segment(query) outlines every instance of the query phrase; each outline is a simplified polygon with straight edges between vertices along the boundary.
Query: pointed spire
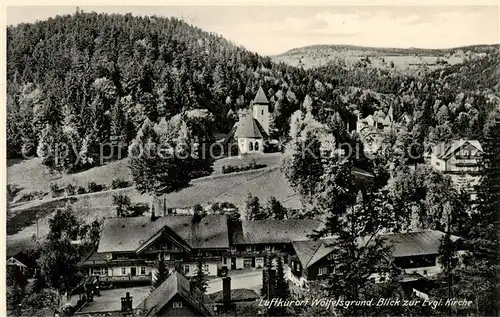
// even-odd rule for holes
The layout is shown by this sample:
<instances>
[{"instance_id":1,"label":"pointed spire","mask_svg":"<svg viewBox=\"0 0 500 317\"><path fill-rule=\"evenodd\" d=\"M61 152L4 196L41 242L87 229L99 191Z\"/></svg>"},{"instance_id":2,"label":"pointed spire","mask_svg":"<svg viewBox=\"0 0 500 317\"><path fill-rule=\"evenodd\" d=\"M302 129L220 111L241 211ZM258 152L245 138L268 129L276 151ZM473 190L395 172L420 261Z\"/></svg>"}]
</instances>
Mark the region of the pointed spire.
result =
<instances>
[{"instance_id":1,"label":"pointed spire","mask_svg":"<svg viewBox=\"0 0 500 317\"><path fill-rule=\"evenodd\" d=\"M258 92L257 93L253 101L253 104L269 104L269 102L266 96L262 87L263 86L259 86Z\"/></svg>"}]
</instances>

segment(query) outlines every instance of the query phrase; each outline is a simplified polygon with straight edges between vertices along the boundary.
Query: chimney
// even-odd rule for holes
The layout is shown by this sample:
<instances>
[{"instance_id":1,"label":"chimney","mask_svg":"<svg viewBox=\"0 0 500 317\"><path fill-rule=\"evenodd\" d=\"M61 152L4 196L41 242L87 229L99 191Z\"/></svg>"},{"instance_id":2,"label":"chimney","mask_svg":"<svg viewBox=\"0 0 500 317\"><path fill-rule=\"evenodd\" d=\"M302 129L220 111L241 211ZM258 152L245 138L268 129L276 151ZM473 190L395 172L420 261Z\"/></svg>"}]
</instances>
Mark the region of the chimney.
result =
<instances>
[{"instance_id":1,"label":"chimney","mask_svg":"<svg viewBox=\"0 0 500 317\"><path fill-rule=\"evenodd\" d=\"M223 291L222 289L223 297L223 303L225 307L230 307L231 301L231 279L229 276L226 276L222 277L222 285Z\"/></svg>"},{"instance_id":2,"label":"chimney","mask_svg":"<svg viewBox=\"0 0 500 317\"><path fill-rule=\"evenodd\" d=\"M133 297L131 297L129 292L126 292L126 293L125 297L122 297L121 300L121 311L123 312L127 312L132 311L132 305Z\"/></svg>"}]
</instances>

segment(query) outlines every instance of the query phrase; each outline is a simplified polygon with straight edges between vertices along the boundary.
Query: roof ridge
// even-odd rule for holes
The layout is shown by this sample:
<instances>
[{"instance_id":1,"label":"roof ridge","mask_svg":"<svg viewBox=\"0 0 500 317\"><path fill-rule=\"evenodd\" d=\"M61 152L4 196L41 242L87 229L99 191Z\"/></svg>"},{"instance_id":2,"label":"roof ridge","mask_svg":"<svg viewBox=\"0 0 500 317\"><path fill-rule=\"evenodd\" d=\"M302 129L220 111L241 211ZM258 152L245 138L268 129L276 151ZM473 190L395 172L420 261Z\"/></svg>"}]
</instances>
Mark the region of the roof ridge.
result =
<instances>
[{"instance_id":1,"label":"roof ridge","mask_svg":"<svg viewBox=\"0 0 500 317\"><path fill-rule=\"evenodd\" d=\"M310 258L309 258L307 262L304 266L306 268L307 268L309 264L314 257L314 256L318 251L319 249L323 244L322 240L318 245L315 250L312 254ZM317 240L315 241L320 241L318 240Z\"/></svg>"}]
</instances>

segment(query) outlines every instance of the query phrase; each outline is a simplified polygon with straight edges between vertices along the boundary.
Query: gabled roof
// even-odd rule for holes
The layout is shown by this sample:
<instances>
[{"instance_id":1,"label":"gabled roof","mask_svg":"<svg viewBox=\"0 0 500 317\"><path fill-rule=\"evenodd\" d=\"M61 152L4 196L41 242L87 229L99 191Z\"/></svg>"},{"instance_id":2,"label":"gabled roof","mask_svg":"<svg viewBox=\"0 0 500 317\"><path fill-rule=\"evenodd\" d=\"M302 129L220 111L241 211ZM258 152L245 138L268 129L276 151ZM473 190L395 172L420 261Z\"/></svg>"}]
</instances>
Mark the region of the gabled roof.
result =
<instances>
[{"instance_id":1,"label":"gabled roof","mask_svg":"<svg viewBox=\"0 0 500 317\"><path fill-rule=\"evenodd\" d=\"M435 230L425 230L423 231L393 234L384 234L383 237L387 245L392 245L392 256L397 257L414 256L423 255L438 254L441 240L445 234L443 232ZM332 238L327 239L300 241L295 241L291 243L299 260L305 269L316 263L334 250L332 244L335 240ZM452 235L451 240L454 242L461 238Z\"/></svg>"},{"instance_id":2,"label":"gabled roof","mask_svg":"<svg viewBox=\"0 0 500 317\"><path fill-rule=\"evenodd\" d=\"M447 159L449 158L455 153L461 149L465 146L469 144L477 149L478 151L483 152L483 150L481 144L476 140L455 140L450 143L447 147L445 147L446 150L439 155L436 155L440 158L443 159Z\"/></svg>"},{"instance_id":3,"label":"gabled roof","mask_svg":"<svg viewBox=\"0 0 500 317\"><path fill-rule=\"evenodd\" d=\"M321 220L311 219L290 219L282 220L271 219L267 220L262 220L244 221L232 230L232 244L255 244L278 243L289 243L293 241L304 240L310 239L309 235L313 233L313 230L318 228L321 223Z\"/></svg>"},{"instance_id":4,"label":"gabled roof","mask_svg":"<svg viewBox=\"0 0 500 317\"><path fill-rule=\"evenodd\" d=\"M263 86L259 86L258 92L257 93L253 101L253 104L269 104L269 102L266 96L262 87Z\"/></svg>"},{"instance_id":5,"label":"gabled roof","mask_svg":"<svg viewBox=\"0 0 500 317\"><path fill-rule=\"evenodd\" d=\"M260 124L252 115L249 114L242 117L236 124L236 130L234 136L237 138L262 138L265 133Z\"/></svg>"},{"instance_id":6,"label":"gabled roof","mask_svg":"<svg viewBox=\"0 0 500 317\"><path fill-rule=\"evenodd\" d=\"M214 303L210 298L210 297L202 293L197 289L191 289L189 280L180 273L174 270L171 275L146 298L143 302L139 304L136 310L141 311L144 316L154 316L157 314L177 295L181 296L191 307L194 310L202 316L214 316L212 306Z\"/></svg>"},{"instance_id":7,"label":"gabled roof","mask_svg":"<svg viewBox=\"0 0 500 317\"><path fill-rule=\"evenodd\" d=\"M252 114L245 114L239 118L239 121L235 123L235 124L225 140L226 142L233 138L267 138L268 136L261 124L254 118Z\"/></svg>"},{"instance_id":8,"label":"gabled roof","mask_svg":"<svg viewBox=\"0 0 500 317\"><path fill-rule=\"evenodd\" d=\"M97 266L104 266L108 263L107 262L106 258L101 254L97 253L96 249L87 254L79 263L79 265L86 266L92 266L96 265Z\"/></svg>"},{"instance_id":9,"label":"gabled roof","mask_svg":"<svg viewBox=\"0 0 500 317\"><path fill-rule=\"evenodd\" d=\"M148 217L112 218L105 220L100 238L98 250L99 253L116 252L135 252L151 238L166 226L175 233L188 244L191 248L202 249L229 248L229 244L227 230L227 218L223 215L210 215L204 216L199 222L193 222L193 215L170 215L165 217L160 217L153 221Z\"/></svg>"},{"instance_id":10,"label":"gabled roof","mask_svg":"<svg viewBox=\"0 0 500 317\"><path fill-rule=\"evenodd\" d=\"M393 234L386 234L384 237L388 243L393 245L392 254L395 257L399 257L434 254L438 254L441 241L445 233L435 230L425 230L423 231ZM454 242L460 239L460 237L451 235L451 240Z\"/></svg>"},{"instance_id":11,"label":"gabled roof","mask_svg":"<svg viewBox=\"0 0 500 317\"><path fill-rule=\"evenodd\" d=\"M26 265L17 259L13 257L11 257L7 260L6 265L12 265L19 266L24 268L28 267Z\"/></svg>"}]
</instances>

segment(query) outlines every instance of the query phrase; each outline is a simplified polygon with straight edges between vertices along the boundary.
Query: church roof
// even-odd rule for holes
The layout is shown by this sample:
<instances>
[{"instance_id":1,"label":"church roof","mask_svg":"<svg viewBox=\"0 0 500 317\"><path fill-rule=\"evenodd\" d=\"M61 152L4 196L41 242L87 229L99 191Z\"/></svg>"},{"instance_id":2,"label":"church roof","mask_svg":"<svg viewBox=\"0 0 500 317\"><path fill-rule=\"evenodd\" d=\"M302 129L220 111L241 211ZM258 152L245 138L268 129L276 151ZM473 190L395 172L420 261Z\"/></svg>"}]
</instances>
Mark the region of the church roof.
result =
<instances>
[{"instance_id":1,"label":"church roof","mask_svg":"<svg viewBox=\"0 0 500 317\"><path fill-rule=\"evenodd\" d=\"M235 124L235 128L234 137L239 138L263 138L266 134L263 128L260 124L251 114L248 114L242 117L241 117L239 121Z\"/></svg>"},{"instance_id":2,"label":"church roof","mask_svg":"<svg viewBox=\"0 0 500 317\"><path fill-rule=\"evenodd\" d=\"M259 86L258 92L257 93L253 101L253 104L269 104L269 102L266 96L262 87L263 86Z\"/></svg>"}]
</instances>

